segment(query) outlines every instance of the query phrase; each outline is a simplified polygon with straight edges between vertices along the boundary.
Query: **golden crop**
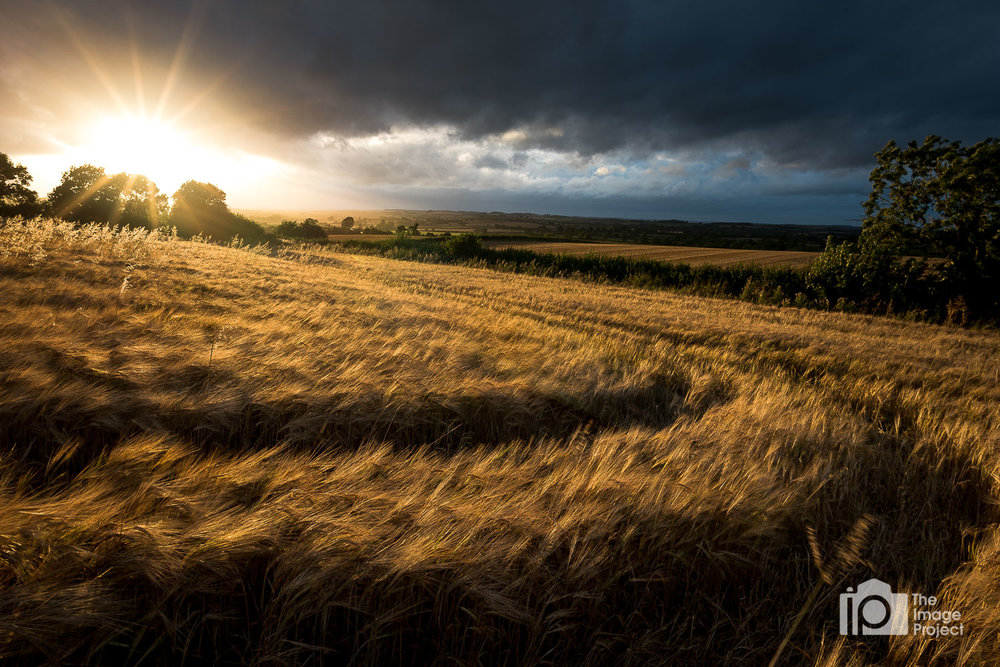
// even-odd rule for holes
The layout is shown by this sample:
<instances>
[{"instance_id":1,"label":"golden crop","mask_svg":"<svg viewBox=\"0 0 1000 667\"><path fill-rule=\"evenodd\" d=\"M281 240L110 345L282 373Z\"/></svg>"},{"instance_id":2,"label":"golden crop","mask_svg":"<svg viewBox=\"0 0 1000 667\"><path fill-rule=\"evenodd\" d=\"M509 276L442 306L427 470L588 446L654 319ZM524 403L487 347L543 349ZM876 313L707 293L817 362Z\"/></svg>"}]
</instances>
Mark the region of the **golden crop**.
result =
<instances>
[{"instance_id":1,"label":"golden crop","mask_svg":"<svg viewBox=\"0 0 1000 667\"><path fill-rule=\"evenodd\" d=\"M167 235L34 223L0 228L0 659L23 664L213 661L227 664L382 663L591 664L786 663L862 664L989 663L1000 649L998 495L1000 480L1000 334L889 319L795 309L338 253L304 246L282 252L179 241ZM902 590L940 595L944 608L962 610L965 636L869 641L838 636L837 595L873 575Z\"/></svg>"},{"instance_id":2,"label":"golden crop","mask_svg":"<svg viewBox=\"0 0 1000 667\"><path fill-rule=\"evenodd\" d=\"M804 251L756 250L620 243L545 242L525 241L512 243L504 242L490 242L491 247L504 248L520 248L540 253L605 256L687 263L693 265L711 264L724 267L739 264L750 264L766 266L787 266L804 267L814 261L821 253Z\"/></svg>"}]
</instances>

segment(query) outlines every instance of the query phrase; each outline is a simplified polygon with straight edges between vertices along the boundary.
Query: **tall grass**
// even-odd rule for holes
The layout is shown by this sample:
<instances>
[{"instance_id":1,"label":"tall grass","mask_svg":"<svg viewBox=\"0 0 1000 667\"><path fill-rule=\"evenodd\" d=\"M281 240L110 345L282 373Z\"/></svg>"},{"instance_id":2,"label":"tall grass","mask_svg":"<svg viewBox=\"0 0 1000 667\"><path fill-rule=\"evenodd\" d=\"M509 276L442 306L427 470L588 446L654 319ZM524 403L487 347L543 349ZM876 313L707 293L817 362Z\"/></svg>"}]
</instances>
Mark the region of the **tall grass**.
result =
<instances>
[{"instance_id":1,"label":"tall grass","mask_svg":"<svg viewBox=\"0 0 1000 667\"><path fill-rule=\"evenodd\" d=\"M1000 648L998 507L1000 427L1000 335L979 331L450 266L400 262L300 246L278 255L100 228L46 225L0 228L0 658L10 663L422 664L432 662L503 664L797 663L862 664L989 663ZM944 608L961 610L967 633L959 637L840 638L837 595L873 575L901 590L940 595Z\"/></svg>"}]
</instances>

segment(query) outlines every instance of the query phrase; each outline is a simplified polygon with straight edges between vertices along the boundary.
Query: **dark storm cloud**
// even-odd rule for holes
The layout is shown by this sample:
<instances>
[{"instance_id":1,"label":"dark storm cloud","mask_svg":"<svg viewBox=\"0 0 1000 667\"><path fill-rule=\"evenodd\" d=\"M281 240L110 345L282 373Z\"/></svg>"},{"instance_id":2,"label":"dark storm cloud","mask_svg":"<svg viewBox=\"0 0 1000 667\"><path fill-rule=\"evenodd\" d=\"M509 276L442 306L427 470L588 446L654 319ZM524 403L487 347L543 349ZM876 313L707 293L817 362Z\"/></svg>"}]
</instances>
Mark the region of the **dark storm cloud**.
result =
<instances>
[{"instance_id":1,"label":"dark storm cloud","mask_svg":"<svg viewBox=\"0 0 1000 667\"><path fill-rule=\"evenodd\" d=\"M335 135L365 135L403 124L452 125L464 140L519 130L509 138L514 149L540 147L589 155L614 150L740 150L757 152L776 165L830 168L864 165L888 138L912 139L932 132L969 141L995 132L1000 115L1000 57L995 45L1000 5L984 2L744 2L678 2L613 0L470 2L455 0L333 2L59 2L48 3L0 1L8 32L20 33L22 42L72 60L75 47L64 33L68 27L105 62L128 61L130 43L163 70L182 43L183 69L190 82L222 81L217 93L268 131L300 137L321 131Z\"/></svg>"},{"instance_id":2,"label":"dark storm cloud","mask_svg":"<svg viewBox=\"0 0 1000 667\"><path fill-rule=\"evenodd\" d=\"M929 132L976 136L990 131L1000 116L995 30L1000 11L985 4L900 3L896 4L772 2L762 11L755 2L689 3L593 1L544 2L534 0L499 3L365 1L349 8L327 6L248 10L231 25L226 49L241 49L244 35L256 34L244 85L247 103L274 109L273 120L291 132L325 129L353 132L381 129L394 122L449 123L470 138L521 127L519 145L594 153L620 148L680 148L729 142L765 152L777 162L840 166L864 163L887 138L916 136Z\"/></svg>"}]
</instances>

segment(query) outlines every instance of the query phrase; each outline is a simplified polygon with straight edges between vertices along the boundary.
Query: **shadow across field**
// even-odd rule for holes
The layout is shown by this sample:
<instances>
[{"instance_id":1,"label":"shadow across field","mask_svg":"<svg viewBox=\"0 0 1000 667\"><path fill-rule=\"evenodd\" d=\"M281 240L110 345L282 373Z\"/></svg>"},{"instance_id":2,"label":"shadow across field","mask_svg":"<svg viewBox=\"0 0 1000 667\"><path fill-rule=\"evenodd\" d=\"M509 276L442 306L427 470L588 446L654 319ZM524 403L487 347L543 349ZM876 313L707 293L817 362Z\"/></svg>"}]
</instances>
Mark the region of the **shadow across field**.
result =
<instances>
[{"instance_id":1,"label":"shadow across field","mask_svg":"<svg viewBox=\"0 0 1000 667\"><path fill-rule=\"evenodd\" d=\"M573 392L552 388L485 384L474 392L425 393L402 396L378 392L283 396L274 400L262 400L236 372L223 366L189 364L153 384L166 394L159 395L121 373L93 368L77 357L48 347L39 352L42 368L29 368L13 375L0 394L0 440L15 448L22 463L51 468L53 455L68 442L86 443L74 450L79 466L114 444L145 434L173 436L200 447L237 451L253 451L281 444L300 450L323 448L356 448L367 443L387 443L402 449L429 448L441 452L453 452L468 446L508 446L510 442L567 438L585 425L593 429L665 428L682 413L693 416L730 397L722 387L713 387L713 399L702 392L693 395L691 380L680 373L652 374L628 386L611 389L601 385ZM43 373L48 375L44 391L29 381Z\"/></svg>"},{"instance_id":2,"label":"shadow across field","mask_svg":"<svg viewBox=\"0 0 1000 667\"><path fill-rule=\"evenodd\" d=\"M483 664L647 664L660 662L668 650L672 661L689 664L764 663L772 656L792 619L821 577L805 536L813 529L823 567L832 577L806 615L797 639L814 651L816 635L836 633L838 593L869 576L912 583L914 592L927 592L961 565L966 538L961 527L997 521L990 480L972 463L949 456L930 465L905 449L844 449L831 463L847 472L826 483L793 484L746 469L752 485L737 500L705 483L671 487L660 504L647 502L639 485L633 498L605 479L577 489L570 481L586 467L587 451L602 445L588 438L580 452L559 464L567 477L552 481L545 496L512 469L505 488L490 486L502 508L488 517L470 513L479 502L461 490L471 477L467 458L408 459L417 472L376 461L355 471L350 459L301 458L289 452L273 452L256 462L254 453L228 454L206 466L210 454L144 442L112 449L101 461L33 500L34 530L19 537L19 554L48 551L53 568L40 570L29 583L7 585L0 607L8 636L3 655L28 661L42 651L55 661L132 664L140 655L155 662L200 661L235 664L316 659L337 663L417 665L446 659ZM505 513L506 494L520 494L539 514ZM844 540L859 518L868 516L870 525L853 548ZM889 645L872 640L862 648L873 661L885 661ZM441 481L416 484L426 462L443 469ZM93 500L80 517L58 511L81 497ZM524 470L538 468L540 452L524 449ZM386 493L397 486L414 495L405 502ZM301 476L312 468L326 470L325 478ZM799 664L804 654L794 653L783 664ZM673 468L663 471L667 479L683 472ZM61 613L86 606L88 614ZM712 460L691 462L708 470Z\"/></svg>"}]
</instances>

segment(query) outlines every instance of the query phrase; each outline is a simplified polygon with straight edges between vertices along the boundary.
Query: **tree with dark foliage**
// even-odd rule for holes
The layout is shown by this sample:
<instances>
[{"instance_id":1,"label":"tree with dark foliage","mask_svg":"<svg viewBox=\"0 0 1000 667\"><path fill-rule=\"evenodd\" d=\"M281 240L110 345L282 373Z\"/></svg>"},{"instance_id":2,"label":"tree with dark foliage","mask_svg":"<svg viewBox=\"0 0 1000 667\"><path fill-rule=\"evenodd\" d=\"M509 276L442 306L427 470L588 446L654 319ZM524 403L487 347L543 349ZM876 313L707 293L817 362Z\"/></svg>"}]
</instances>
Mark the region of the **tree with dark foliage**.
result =
<instances>
[{"instance_id":1,"label":"tree with dark foliage","mask_svg":"<svg viewBox=\"0 0 1000 667\"><path fill-rule=\"evenodd\" d=\"M324 239L327 237L327 233L315 218L307 218L299 225L299 235L304 238L317 239Z\"/></svg>"},{"instance_id":2,"label":"tree with dark foliage","mask_svg":"<svg viewBox=\"0 0 1000 667\"><path fill-rule=\"evenodd\" d=\"M298 224L295 220L282 220L275 230L275 233L279 236L289 238L293 238L297 236Z\"/></svg>"},{"instance_id":3,"label":"tree with dark foliage","mask_svg":"<svg viewBox=\"0 0 1000 667\"><path fill-rule=\"evenodd\" d=\"M116 222L129 227L142 227L153 229L162 225L166 222L169 210L167 198L150 179L141 175L118 174L111 178L120 182L120 213Z\"/></svg>"},{"instance_id":4,"label":"tree with dark foliage","mask_svg":"<svg viewBox=\"0 0 1000 667\"><path fill-rule=\"evenodd\" d=\"M920 311L961 322L996 318L1000 308L1000 140L989 138L969 147L931 135L921 143L912 140L904 149L891 140L876 156L877 164L869 176L873 189L864 205L866 214L859 240L838 245L831 243L810 271L810 285L832 305L836 302L856 304L867 310Z\"/></svg>"},{"instance_id":5,"label":"tree with dark foliage","mask_svg":"<svg viewBox=\"0 0 1000 667\"><path fill-rule=\"evenodd\" d=\"M120 207L120 185L106 174L104 168L87 164L72 167L62 174L61 182L50 192L47 199L49 208L52 215L68 221L80 223L107 223L112 221Z\"/></svg>"},{"instance_id":6,"label":"tree with dark foliage","mask_svg":"<svg viewBox=\"0 0 1000 667\"><path fill-rule=\"evenodd\" d=\"M874 189L865 204L866 217L863 234L879 245L897 254L908 252L925 256L940 256L948 260L939 270L954 299L963 299L971 316L978 317L997 308L1000 291L1000 139L990 138L968 147L930 135L921 145L914 141L902 149L891 141L876 154L877 164L870 177Z\"/></svg>"},{"instance_id":7,"label":"tree with dark foliage","mask_svg":"<svg viewBox=\"0 0 1000 667\"><path fill-rule=\"evenodd\" d=\"M202 234L219 236L219 232L228 226L226 220L230 212L226 200L226 193L213 184L189 180L181 185L173 196L174 203L171 213L171 221L177 227L179 232L185 235L193 235Z\"/></svg>"},{"instance_id":8,"label":"tree with dark foliage","mask_svg":"<svg viewBox=\"0 0 1000 667\"><path fill-rule=\"evenodd\" d=\"M167 198L150 179L144 176L121 173L109 176L102 167L86 164L73 167L62 175L62 181L49 193L48 204L52 215L77 223L104 223L153 229L164 223L167 212Z\"/></svg>"},{"instance_id":9,"label":"tree with dark foliage","mask_svg":"<svg viewBox=\"0 0 1000 667\"><path fill-rule=\"evenodd\" d=\"M285 220L281 222L275 231L280 236L288 238L313 239L327 239L327 233L315 218L307 218L300 223L293 220Z\"/></svg>"},{"instance_id":10,"label":"tree with dark foliage","mask_svg":"<svg viewBox=\"0 0 1000 667\"><path fill-rule=\"evenodd\" d=\"M259 224L242 215L232 212L226 203L226 193L216 186L212 184L190 180L181 185L173 196L174 202L170 218L171 222L182 236L192 236L200 234L219 240L230 240L237 236L246 241L257 242L265 240L267 235Z\"/></svg>"},{"instance_id":11,"label":"tree with dark foliage","mask_svg":"<svg viewBox=\"0 0 1000 667\"><path fill-rule=\"evenodd\" d=\"M41 212L41 207L38 202L37 193L29 188L32 178L25 166L14 164L6 154L0 152L0 221L15 218L32 218L38 216Z\"/></svg>"}]
</instances>

